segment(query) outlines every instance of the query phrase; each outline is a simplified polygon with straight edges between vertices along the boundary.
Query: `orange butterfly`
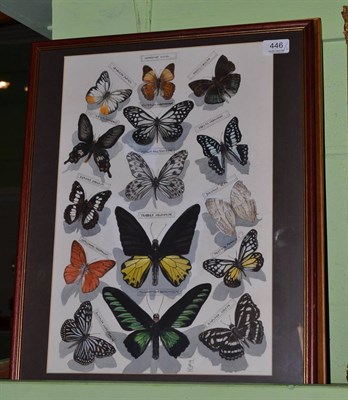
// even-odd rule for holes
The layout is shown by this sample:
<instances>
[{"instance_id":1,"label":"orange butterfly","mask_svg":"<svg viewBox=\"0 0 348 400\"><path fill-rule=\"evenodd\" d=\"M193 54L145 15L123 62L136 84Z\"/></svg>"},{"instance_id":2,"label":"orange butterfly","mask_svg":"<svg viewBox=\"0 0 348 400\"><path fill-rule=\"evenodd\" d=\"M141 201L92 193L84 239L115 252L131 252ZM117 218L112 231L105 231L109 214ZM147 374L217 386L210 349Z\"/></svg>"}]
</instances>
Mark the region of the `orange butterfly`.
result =
<instances>
[{"instance_id":1,"label":"orange butterfly","mask_svg":"<svg viewBox=\"0 0 348 400\"><path fill-rule=\"evenodd\" d=\"M171 63L164 68L159 78L157 76L155 71L150 67L146 65L143 68L143 75L142 80L146 83L142 86L141 90L144 96L148 100L153 100L155 96L159 94L166 100L171 99L175 90L175 85L171 82L174 78L174 63Z\"/></svg>"},{"instance_id":2,"label":"orange butterfly","mask_svg":"<svg viewBox=\"0 0 348 400\"><path fill-rule=\"evenodd\" d=\"M65 268L64 275L65 282L68 284L75 283L81 283L82 293L88 293L94 291L99 285L99 278L103 277L109 270L115 266L116 262L112 260L101 260L88 264L85 252L81 244L74 240L71 247L71 253L70 264Z\"/></svg>"}]
</instances>

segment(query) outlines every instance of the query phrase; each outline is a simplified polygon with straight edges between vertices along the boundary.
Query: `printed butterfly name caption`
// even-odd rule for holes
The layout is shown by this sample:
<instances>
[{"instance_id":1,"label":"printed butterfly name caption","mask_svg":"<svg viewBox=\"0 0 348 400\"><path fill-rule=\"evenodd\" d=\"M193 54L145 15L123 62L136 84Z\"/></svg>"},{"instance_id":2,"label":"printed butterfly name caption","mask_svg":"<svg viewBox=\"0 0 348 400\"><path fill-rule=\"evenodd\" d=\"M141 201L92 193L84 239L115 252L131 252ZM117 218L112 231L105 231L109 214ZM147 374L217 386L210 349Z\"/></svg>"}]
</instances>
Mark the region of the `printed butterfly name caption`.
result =
<instances>
[{"instance_id":1,"label":"printed butterfly name caption","mask_svg":"<svg viewBox=\"0 0 348 400\"><path fill-rule=\"evenodd\" d=\"M257 209L255 200L251 198L251 193L243 183L243 182L239 180L234 184L230 193L230 202L227 202L221 199L215 198L208 198L205 203L206 207L216 226L223 234L233 237L236 237L236 227L237 221L243 224L255 224L257 221Z\"/></svg>"},{"instance_id":2,"label":"printed butterfly name caption","mask_svg":"<svg viewBox=\"0 0 348 400\"><path fill-rule=\"evenodd\" d=\"M74 203L67 206L64 212L64 219L66 223L70 225L80 220L83 228L87 230L94 228L97 224L99 220L99 214L104 208L105 204L110 197L112 193L110 190L100 192L91 197L89 200L85 199L85 194L84 190L79 182L75 181L72 186L71 192L69 196L69 202Z\"/></svg>"},{"instance_id":3,"label":"printed butterfly name caption","mask_svg":"<svg viewBox=\"0 0 348 400\"><path fill-rule=\"evenodd\" d=\"M171 285L178 287L187 276L192 267L190 261L181 254L189 254L197 221L200 211L200 206L197 204L190 207L173 223L164 236L160 244L156 238L151 242L141 224L127 211L121 207L116 207L115 213L120 235L120 239L124 254L131 257L122 264L121 269L124 281L131 286L135 288L141 287L145 281L152 266L152 285L157 287L159 279L159 269Z\"/></svg>"},{"instance_id":4,"label":"printed butterfly name caption","mask_svg":"<svg viewBox=\"0 0 348 400\"><path fill-rule=\"evenodd\" d=\"M109 75L107 71L103 71L97 81L95 86L91 87L88 91L85 97L88 104L93 105L98 105L101 115L108 115L114 112L118 109L118 105L128 99L132 95L132 90L130 89L111 90L111 84Z\"/></svg>"},{"instance_id":5,"label":"printed butterfly name caption","mask_svg":"<svg viewBox=\"0 0 348 400\"><path fill-rule=\"evenodd\" d=\"M260 314L260 310L252 300L250 295L246 293L238 301L235 312L234 324L231 323L228 328L224 327L219 327L206 330L199 334L199 340L212 351L219 353L220 357L226 360L235 360L241 358L245 353L245 347L249 347L249 342L253 344L261 344L264 336L264 328L261 320L259 320Z\"/></svg>"},{"instance_id":6,"label":"printed butterfly name caption","mask_svg":"<svg viewBox=\"0 0 348 400\"><path fill-rule=\"evenodd\" d=\"M177 329L190 326L197 316L201 308L207 299L211 291L211 285L208 283L199 285L190 290L167 310L161 318L159 314L155 314L153 318L126 294L117 288L107 287L103 288L103 297L123 330L132 331L124 340L124 344L130 354L135 358L139 358L146 350L150 342L152 342L152 359L159 359L159 338L170 356L176 358L180 356L185 350L189 346L190 342L186 335Z\"/></svg>"},{"instance_id":7,"label":"printed butterfly name caption","mask_svg":"<svg viewBox=\"0 0 348 400\"><path fill-rule=\"evenodd\" d=\"M155 176L146 162L141 155L133 152L128 153L126 157L132 174L136 179L131 182L126 186L125 193L126 198L133 201L141 199L149 193L153 189L155 200L157 200L157 191L169 199L179 198L183 193L185 189L184 182L178 176L182 172L188 153L185 149L172 155L164 165L157 176Z\"/></svg>"},{"instance_id":8,"label":"printed butterfly name caption","mask_svg":"<svg viewBox=\"0 0 348 400\"><path fill-rule=\"evenodd\" d=\"M211 137L206 135L197 135L197 141L201 146L204 154L208 159L208 166L219 175L224 175L226 170L225 168L226 160L233 162L233 160L237 161L242 166L246 165L248 161L248 144L240 144L242 136L238 123L238 117L233 117L227 125L224 131L223 141L219 143L218 141Z\"/></svg>"},{"instance_id":9,"label":"printed butterfly name caption","mask_svg":"<svg viewBox=\"0 0 348 400\"><path fill-rule=\"evenodd\" d=\"M232 288L238 288L241 284L242 275L246 276L246 271L250 271L257 272L262 268L264 261L263 255L259 252L256 251L258 247L257 232L255 229L251 229L244 237L240 246L238 257L233 260L221 259L208 259L203 262L203 268L217 278L224 278L223 280L225 285Z\"/></svg>"},{"instance_id":10,"label":"printed butterfly name caption","mask_svg":"<svg viewBox=\"0 0 348 400\"><path fill-rule=\"evenodd\" d=\"M147 65L143 66L143 74L142 79L145 84L141 87L141 91L144 96L146 100L152 101L156 96L160 95L166 100L170 100L174 93L175 89L175 85L171 82L174 78L174 70L175 66L173 62L165 67L159 77L157 75L154 69Z\"/></svg>"},{"instance_id":11,"label":"printed butterfly name caption","mask_svg":"<svg viewBox=\"0 0 348 400\"><path fill-rule=\"evenodd\" d=\"M159 135L165 142L174 142L180 138L183 132L183 128L181 124L186 118L195 105L192 101L187 100L176 104L172 107L160 117L153 117L142 109L134 106L126 107L123 111L124 115L134 128L136 128L132 135L134 141L140 145L150 145L155 140L158 142Z\"/></svg>"},{"instance_id":12,"label":"printed butterfly name caption","mask_svg":"<svg viewBox=\"0 0 348 400\"><path fill-rule=\"evenodd\" d=\"M103 277L109 270L115 266L116 262L113 260L98 260L88 264L86 254L82 245L75 240L72 242L71 251L70 264L64 269L64 279L67 284L74 284L80 285L83 293L89 293L95 290L99 285L99 278Z\"/></svg>"},{"instance_id":13,"label":"printed butterfly name caption","mask_svg":"<svg viewBox=\"0 0 348 400\"><path fill-rule=\"evenodd\" d=\"M221 55L216 64L215 71L215 76L210 79L201 79L193 81L189 85L195 96L200 97L204 96L204 102L207 104L219 104L225 102L226 98L230 98L238 92L241 80L240 74L234 73L235 67L234 63L228 60L226 56Z\"/></svg>"},{"instance_id":14,"label":"printed butterfly name caption","mask_svg":"<svg viewBox=\"0 0 348 400\"><path fill-rule=\"evenodd\" d=\"M65 342L72 343L71 347L75 347L73 358L76 362L82 365L88 365L94 362L96 357L97 358L111 357L116 351L115 347L105 340L95 336L90 335L90 333L92 322L92 306L90 302L86 301L81 304L74 315L74 319L67 319L63 324L60 331L61 338Z\"/></svg>"},{"instance_id":15,"label":"printed butterfly name caption","mask_svg":"<svg viewBox=\"0 0 348 400\"><path fill-rule=\"evenodd\" d=\"M123 125L118 125L110 129L97 139L94 139L93 128L91 123L86 114L81 114L78 123L78 138L80 141L69 154L69 158L63 164L72 163L78 163L79 160L85 156L87 156L85 162L88 162L92 155L96 164L101 172L107 173L108 177L111 178L110 167L111 167L109 154L107 150L114 146L124 132L125 128Z\"/></svg>"}]
</instances>

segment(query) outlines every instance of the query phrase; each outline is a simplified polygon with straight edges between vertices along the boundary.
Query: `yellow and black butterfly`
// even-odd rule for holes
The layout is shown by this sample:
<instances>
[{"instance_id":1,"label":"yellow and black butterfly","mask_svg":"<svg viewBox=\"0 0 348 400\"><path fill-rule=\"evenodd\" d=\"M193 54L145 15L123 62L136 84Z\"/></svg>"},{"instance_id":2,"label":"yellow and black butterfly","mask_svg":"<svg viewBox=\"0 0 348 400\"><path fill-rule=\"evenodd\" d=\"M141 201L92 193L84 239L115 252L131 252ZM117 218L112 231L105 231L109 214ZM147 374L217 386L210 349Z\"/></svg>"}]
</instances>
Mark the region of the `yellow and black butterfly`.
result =
<instances>
[{"instance_id":1,"label":"yellow and black butterfly","mask_svg":"<svg viewBox=\"0 0 348 400\"><path fill-rule=\"evenodd\" d=\"M142 93L147 100L152 101L156 96L160 94L165 100L171 99L175 90L175 85L171 82L174 78L174 62L165 67L159 77L157 75L153 68L152 68L147 65L143 66L143 74L142 79L145 84L141 88Z\"/></svg>"},{"instance_id":2,"label":"yellow and black butterfly","mask_svg":"<svg viewBox=\"0 0 348 400\"><path fill-rule=\"evenodd\" d=\"M238 258L233 260L219 259L208 259L203 262L203 268L209 272L214 276L218 278L224 277L224 282L226 286L234 288L239 287L241 284L242 275L245 275L245 271L258 271L263 267L264 259L261 253L256 251L258 247L257 232L254 228L246 234L241 243Z\"/></svg>"},{"instance_id":3,"label":"yellow and black butterfly","mask_svg":"<svg viewBox=\"0 0 348 400\"><path fill-rule=\"evenodd\" d=\"M120 238L124 253L131 257L122 264L121 269L125 282L135 288L141 287L146 279L149 272L152 266L152 283L155 287L158 283L159 268L164 276L173 286L178 287L187 276L191 268L191 261L181 255L189 253L200 209L200 205L196 204L187 209L172 225L168 230L160 243L155 239L151 242L145 231L135 217L121 207L116 207L115 214L120 234Z\"/></svg>"}]
</instances>

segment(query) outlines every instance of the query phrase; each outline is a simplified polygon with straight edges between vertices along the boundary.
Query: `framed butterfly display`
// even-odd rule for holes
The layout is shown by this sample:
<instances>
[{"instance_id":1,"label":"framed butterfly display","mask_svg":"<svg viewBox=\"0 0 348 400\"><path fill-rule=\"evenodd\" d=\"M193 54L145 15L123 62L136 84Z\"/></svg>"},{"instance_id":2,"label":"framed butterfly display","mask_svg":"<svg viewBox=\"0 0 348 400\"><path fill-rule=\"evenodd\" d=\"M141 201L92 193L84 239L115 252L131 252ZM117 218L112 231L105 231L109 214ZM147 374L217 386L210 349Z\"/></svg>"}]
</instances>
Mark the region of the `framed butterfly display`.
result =
<instances>
[{"instance_id":1,"label":"framed butterfly display","mask_svg":"<svg viewBox=\"0 0 348 400\"><path fill-rule=\"evenodd\" d=\"M320 25L318 19L291 22L165 32L60 41L33 45L32 66L20 229L12 375L13 379L146 380L253 382L297 384L323 382L325 344L325 276L321 96Z\"/></svg>"}]
</instances>

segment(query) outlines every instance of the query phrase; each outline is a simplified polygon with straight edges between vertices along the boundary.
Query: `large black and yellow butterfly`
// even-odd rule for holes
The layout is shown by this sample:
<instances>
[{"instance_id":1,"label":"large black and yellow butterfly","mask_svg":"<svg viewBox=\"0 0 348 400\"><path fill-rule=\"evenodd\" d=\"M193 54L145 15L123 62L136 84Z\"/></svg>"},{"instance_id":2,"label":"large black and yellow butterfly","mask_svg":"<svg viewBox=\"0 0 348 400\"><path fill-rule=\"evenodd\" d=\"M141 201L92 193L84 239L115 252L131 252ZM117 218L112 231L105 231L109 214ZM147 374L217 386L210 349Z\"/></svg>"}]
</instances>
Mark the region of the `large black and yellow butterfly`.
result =
<instances>
[{"instance_id":1,"label":"large black and yellow butterfly","mask_svg":"<svg viewBox=\"0 0 348 400\"><path fill-rule=\"evenodd\" d=\"M153 142L154 138L158 141L159 134L165 142L173 142L179 139L183 132L183 128L181 124L185 119L193 108L195 104L191 101L187 100L176 104L160 117L153 117L140 108L134 106L126 107L123 111L124 115L131 124L137 129L134 131L132 136L135 142L140 145L147 145Z\"/></svg>"},{"instance_id":2,"label":"large black and yellow butterfly","mask_svg":"<svg viewBox=\"0 0 348 400\"><path fill-rule=\"evenodd\" d=\"M125 125L118 125L111 128L105 133L97 139L94 139L93 128L91 123L86 114L81 114L78 123L78 138L81 142L74 146L67 159L63 164L72 163L76 163L83 157L87 155L85 162L88 162L92 155L98 167L101 172L106 172L110 178L112 177L110 170L110 158L107 150L114 146L120 137L124 133Z\"/></svg>"},{"instance_id":3,"label":"large black and yellow butterfly","mask_svg":"<svg viewBox=\"0 0 348 400\"><path fill-rule=\"evenodd\" d=\"M116 207L115 213L120 235L120 239L125 255L132 256L122 264L121 269L125 282L135 288L138 288L142 286L152 266L152 285L157 286L159 277L159 268L165 277L176 288L186 278L191 268L191 261L181 255L189 253L200 209L200 205L196 204L187 209L171 226L166 233L160 244L156 238L151 242L145 231L137 220L131 214L121 207Z\"/></svg>"},{"instance_id":4,"label":"large black and yellow butterfly","mask_svg":"<svg viewBox=\"0 0 348 400\"><path fill-rule=\"evenodd\" d=\"M104 207L107 200L108 200L112 193L110 190L100 192L92 196L89 200L85 199L85 194L84 190L79 182L75 181L72 186L71 192L69 196L69 200L73 203L67 206L64 212L64 219L66 223L70 225L77 221L81 218L81 223L83 228L87 230L94 228L98 222L99 218L98 212L102 211Z\"/></svg>"},{"instance_id":5,"label":"large black and yellow butterfly","mask_svg":"<svg viewBox=\"0 0 348 400\"><path fill-rule=\"evenodd\" d=\"M111 90L111 84L109 75L107 71L103 71L97 81L95 86L91 87L88 91L85 97L88 104L98 105L100 109L100 113L104 115L108 115L112 113L118 109L118 105L128 99L132 95L132 90L130 89Z\"/></svg>"},{"instance_id":6,"label":"large black and yellow butterfly","mask_svg":"<svg viewBox=\"0 0 348 400\"><path fill-rule=\"evenodd\" d=\"M244 355L244 348L245 346L249 347L248 341L254 344L261 344L264 336L264 328L261 320L259 320L260 314L260 310L252 300L250 295L245 293L239 300L236 306L234 324L231 323L229 327L221 327L209 329L200 333L199 340L212 351L219 352L220 357L227 360L236 360Z\"/></svg>"},{"instance_id":7,"label":"large black and yellow butterfly","mask_svg":"<svg viewBox=\"0 0 348 400\"><path fill-rule=\"evenodd\" d=\"M229 287L235 288L240 286L242 275L246 275L244 271L258 271L263 267L264 259L261 253L256 251L258 247L257 232L254 228L246 234L241 243L238 258L233 260L219 259L208 259L203 262L203 268L209 272L215 277L220 278L224 277L224 284Z\"/></svg>"},{"instance_id":8,"label":"large black and yellow butterfly","mask_svg":"<svg viewBox=\"0 0 348 400\"><path fill-rule=\"evenodd\" d=\"M64 342L72 343L72 346L76 346L73 357L76 362L82 365L87 365L92 363L97 358L102 358L112 356L116 351L113 345L112 345L103 339L95 336L91 336L90 332L92 321L92 306L90 302L86 301L81 304L74 315L74 319L67 319L63 324L60 331L61 337Z\"/></svg>"},{"instance_id":9,"label":"large black and yellow butterfly","mask_svg":"<svg viewBox=\"0 0 348 400\"><path fill-rule=\"evenodd\" d=\"M184 167L185 161L188 155L187 150L181 150L170 157L161 169L157 176L155 176L146 162L141 155L133 152L128 153L126 157L132 174L136 178L127 185L125 191L126 198L130 200L138 200L144 197L152 188L153 190L155 199L157 200L157 191L165 196L169 199L173 199L182 195L185 189L184 182L178 177L181 173Z\"/></svg>"},{"instance_id":10,"label":"large black and yellow butterfly","mask_svg":"<svg viewBox=\"0 0 348 400\"><path fill-rule=\"evenodd\" d=\"M129 353L135 358L140 357L145 351L151 340L152 342L152 355L153 359L159 359L159 338L169 355L176 358L189 346L190 342L186 335L179 331L177 328L185 328L192 324L210 293L211 289L211 285L207 283L198 285L189 291L167 310L161 319L157 313L152 318L136 303L127 295L122 291L116 288L106 287L103 290L103 296L121 327L127 331L134 331L125 338L124 343Z\"/></svg>"},{"instance_id":11,"label":"large black and yellow butterfly","mask_svg":"<svg viewBox=\"0 0 348 400\"><path fill-rule=\"evenodd\" d=\"M238 118L235 117L230 120L225 129L224 132L223 142L220 143L212 137L205 135L197 135L197 142L201 145L204 155L209 159L208 163L209 167L219 175L223 175L225 172L225 167L226 159L231 162L234 158L237 162L243 166L248 162L248 144L240 144L242 135L238 125Z\"/></svg>"},{"instance_id":12,"label":"large black and yellow butterfly","mask_svg":"<svg viewBox=\"0 0 348 400\"><path fill-rule=\"evenodd\" d=\"M217 104L225 102L227 96L230 98L236 94L239 88L241 79L240 74L234 73L236 66L223 55L221 55L216 64L215 71L215 76L210 79L200 79L189 83L189 86L197 97L201 97L205 94L204 101L208 104Z\"/></svg>"},{"instance_id":13,"label":"large black and yellow butterfly","mask_svg":"<svg viewBox=\"0 0 348 400\"><path fill-rule=\"evenodd\" d=\"M160 94L165 100L171 99L175 90L175 85L171 82L174 78L174 70L175 66L173 62L165 67L159 77L157 75L153 68L152 68L147 65L143 66L143 74L142 79L144 84L141 88L142 93L146 99L152 101L156 96Z\"/></svg>"}]
</instances>

